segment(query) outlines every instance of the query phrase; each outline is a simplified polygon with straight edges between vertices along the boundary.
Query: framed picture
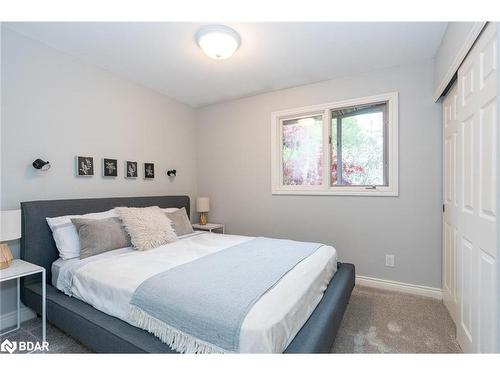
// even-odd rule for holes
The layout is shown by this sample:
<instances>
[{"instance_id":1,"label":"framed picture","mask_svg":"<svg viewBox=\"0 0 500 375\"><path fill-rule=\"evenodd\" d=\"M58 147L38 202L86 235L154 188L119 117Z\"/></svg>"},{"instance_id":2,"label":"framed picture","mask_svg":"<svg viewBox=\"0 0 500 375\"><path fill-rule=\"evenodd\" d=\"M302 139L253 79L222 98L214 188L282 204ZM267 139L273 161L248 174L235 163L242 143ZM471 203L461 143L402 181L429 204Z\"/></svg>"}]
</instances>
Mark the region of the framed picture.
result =
<instances>
[{"instance_id":1,"label":"framed picture","mask_svg":"<svg viewBox=\"0 0 500 375\"><path fill-rule=\"evenodd\" d=\"M76 156L76 164L77 176L93 176L94 174L94 166L93 157L81 156Z\"/></svg>"},{"instance_id":2,"label":"framed picture","mask_svg":"<svg viewBox=\"0 0 500 375\"><path fill-rule=\"evenodd\" d=\"M117 159L113 159L103 158L103 177L117 177L118 167L118 163Z\"/></svg>"},{"instance_id":3,"label":"framed picture","mask_svg":"<svg viewBox=\"0 0 500 375\"><path fill-rule=\"evenodd\" d=\"M133 161L125 161L125 178L137 178L138 176L138 163Z\"/></svg>"},{"instance_id":4,"label":"framed picture","mask_svg":"<svg viewBox=\"0 0 500 375\"><path fill-rule=\"evenodd\" d=\"M147 179L154 179L154 163L144 163L144 178Z\"/></svg>"}]
</instances>

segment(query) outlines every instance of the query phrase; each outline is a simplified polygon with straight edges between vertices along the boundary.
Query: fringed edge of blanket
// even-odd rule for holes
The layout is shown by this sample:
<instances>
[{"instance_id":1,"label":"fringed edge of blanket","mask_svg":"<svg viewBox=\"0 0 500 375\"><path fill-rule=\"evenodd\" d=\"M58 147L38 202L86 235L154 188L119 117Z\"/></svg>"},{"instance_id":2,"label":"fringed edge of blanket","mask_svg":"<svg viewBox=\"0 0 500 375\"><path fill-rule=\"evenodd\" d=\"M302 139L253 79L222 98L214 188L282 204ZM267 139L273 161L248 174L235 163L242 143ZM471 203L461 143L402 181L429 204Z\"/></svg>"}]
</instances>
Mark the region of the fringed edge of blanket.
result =
<instances>
[{"instance_id":1,"label":"fringed edge of blanket","mask_svg":"<svg viewBox=\"0 0 500 375\"><path fill-rule=\"evenodd\" d=\"M152 334L175 350L181 353L196 354L208 354L225 353L227 352L223 349L187 334L146 313L145 311L134 305L130 305L129 315L138 326Z\"/></svg>"}]
</instances>

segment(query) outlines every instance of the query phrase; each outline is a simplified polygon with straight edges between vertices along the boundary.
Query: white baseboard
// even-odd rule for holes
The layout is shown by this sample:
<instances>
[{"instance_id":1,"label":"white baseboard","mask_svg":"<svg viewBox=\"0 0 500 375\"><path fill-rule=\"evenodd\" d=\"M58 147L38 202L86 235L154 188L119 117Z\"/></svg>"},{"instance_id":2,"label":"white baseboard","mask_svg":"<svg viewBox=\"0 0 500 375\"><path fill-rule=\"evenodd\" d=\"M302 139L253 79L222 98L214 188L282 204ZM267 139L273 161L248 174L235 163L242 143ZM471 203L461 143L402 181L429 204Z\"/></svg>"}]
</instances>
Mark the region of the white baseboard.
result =
<instances>
[{"instance_id":1,"label":"white baseboard","mask_svg":"<svg viewBox=\"0 0 500 375\"><path fill-rule=\"evenodd\" d=\"M14 328L17 324L17 311L14 311L1 315L0 316L0 331L6 330L8 328ZM22 322L35 318L36 316L35 312L27 307L23 305L20 310L20 317Z\"/></svg>"},{"instance_id":2,"label":"white baseboard","mask_svg":"<svg viewBox=\"0 0 500 375\"><path fill-rule=\"evenodd\" d=\"M441 300L442 298L442 290L438 288L435 288L424 286L393 281L381 279L374 278L365 276L356 276L356 285L364 286L405 293L428 297Z\"/></svg>"}]
</instances>

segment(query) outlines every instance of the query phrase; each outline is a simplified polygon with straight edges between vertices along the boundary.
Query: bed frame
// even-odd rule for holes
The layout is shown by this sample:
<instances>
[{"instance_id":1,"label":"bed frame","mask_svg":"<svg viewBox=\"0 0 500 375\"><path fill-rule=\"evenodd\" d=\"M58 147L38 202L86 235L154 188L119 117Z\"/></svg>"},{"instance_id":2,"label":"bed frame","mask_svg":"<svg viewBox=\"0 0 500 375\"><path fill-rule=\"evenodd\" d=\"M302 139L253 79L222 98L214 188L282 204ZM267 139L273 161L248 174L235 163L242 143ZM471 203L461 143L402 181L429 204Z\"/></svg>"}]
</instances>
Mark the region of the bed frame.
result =
<instances>
[{"instance_id":1,"label":"bed frame","mask_svg":"<svg viewBox=\"0 0 500 375\"><path fill-rule=\"evenodd\" d=\"M154 336L119 319L106 314L79 300L66 295L51 285L51 265L59 256L50 230L44 218L66 215L105 211L118 206L141 207L156 205L163 208L171 207L184 208L190 214L190 200L188 196L151 196L145 197L108 198L21 202L22 223L21 258L45 268L47 276L47 293L46 304L48 321L92 350L103 353L176 353ZM353 264L339 263L339 267L325 292L324 296L310 317L286 349L284 353L322 353L330 351L354 286L355 278L355 270ZM41 310L41 289L39 276L25 278L22 283L21 296L23 303L40 314Z\"/></svg>"}]
</instances>

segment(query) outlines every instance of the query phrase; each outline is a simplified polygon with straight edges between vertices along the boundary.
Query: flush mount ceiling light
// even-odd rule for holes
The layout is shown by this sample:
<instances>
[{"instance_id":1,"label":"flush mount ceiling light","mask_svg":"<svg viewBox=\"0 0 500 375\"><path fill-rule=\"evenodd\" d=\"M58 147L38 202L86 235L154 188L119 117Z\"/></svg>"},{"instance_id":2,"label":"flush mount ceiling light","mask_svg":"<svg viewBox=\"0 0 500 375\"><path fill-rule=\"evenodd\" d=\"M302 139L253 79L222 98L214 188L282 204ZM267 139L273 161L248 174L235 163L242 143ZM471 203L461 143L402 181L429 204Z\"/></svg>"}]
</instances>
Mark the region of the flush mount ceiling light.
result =
<instances>
[{"instance_id":1,"label":"flush mount ceiling light","mask_svg":"<svg viewBox=\"0 0 500 375\"><path fill-rule=\"evenodd\" d=\"M198 45L209 57L218 60L227 59L233 55L240 45L241 39L237 32L227 26L219 25L212 25L208 26L205 26L198 30L195 37Z\"/></svg>"}]
</instances>

